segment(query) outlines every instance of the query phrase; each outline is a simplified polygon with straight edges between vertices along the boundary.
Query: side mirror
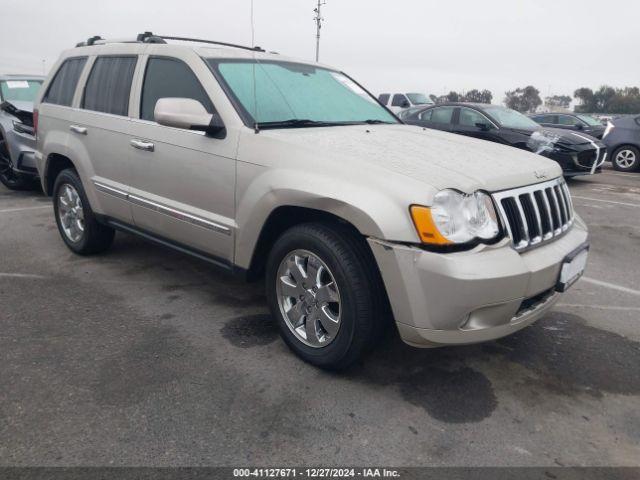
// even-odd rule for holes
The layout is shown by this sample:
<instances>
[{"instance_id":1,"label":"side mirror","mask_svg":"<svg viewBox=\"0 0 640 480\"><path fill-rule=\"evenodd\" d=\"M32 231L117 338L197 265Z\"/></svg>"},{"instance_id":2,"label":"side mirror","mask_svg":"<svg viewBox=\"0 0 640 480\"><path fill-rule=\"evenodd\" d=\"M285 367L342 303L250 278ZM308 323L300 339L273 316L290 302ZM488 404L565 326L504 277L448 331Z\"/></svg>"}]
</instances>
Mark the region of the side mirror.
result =
<instances>
[{"instance_id":1,"label":"side mirror","mask_svg":"<svg viewBox=\"0 0 640 480\"><path fill-rule=\"evenodd\" d=\"M584 128L585 127L581 124L575 124L575 128L578 130L583 130Z\"/></svg>"},{"instance_id":2,"label":"side mirror","mask_svg":"<svg viewBox=\"0 0 640 480\"><path fill-rule=\"evenodd\" d=\"M412 105L407 101L404 101L401 106L403 108L408 108Z\"/></svg>"},{"instance_id":3,"label":"side mirror","mask_svg":"<svg viewBox=\"0 0 640 480\"><path fill-rule=\"evenodd\" d=\"M224 124L218 114L210 114L199 101L187 98L162 98L157 101L154 111L154 117L156 122L161 125L177 128L202 131L216 138L224 138L226 131Z\"/></svg>"}]
</instances>

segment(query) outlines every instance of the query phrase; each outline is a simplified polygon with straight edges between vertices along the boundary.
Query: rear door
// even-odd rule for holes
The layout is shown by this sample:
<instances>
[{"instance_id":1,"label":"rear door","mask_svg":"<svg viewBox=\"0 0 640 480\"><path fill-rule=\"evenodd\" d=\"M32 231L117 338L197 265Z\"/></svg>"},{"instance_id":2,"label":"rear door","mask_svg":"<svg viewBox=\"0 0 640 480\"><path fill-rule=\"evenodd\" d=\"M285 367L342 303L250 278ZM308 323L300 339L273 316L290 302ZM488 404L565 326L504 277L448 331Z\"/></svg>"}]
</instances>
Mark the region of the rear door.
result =
<instances>
[{"instance_id":1,"label":"rear door","mask_svg":"<svg viewBox=\"0 0 640 480\"><path fill-rule=\"evenodd\" d=\"M154 111L157 101L162 98L189 98L199 101L209 113L215 113L215 108L203 85L203 81L216 81L200 57L179 58L151 55L146 58L139 96L138 119L134 119L128 147L132 161L131 201L135 225L143 230L217 258L226 264L232 259L235 209L234 201L235 183L235 159L238 141L237 132L228 130L225 139L212 138L200 132L163 126L155 122Z\"/></svg>"},{"instance_id":2,"label":"rear door","mask_svg":"<svg viewBox=\"0 0 640 480\"><path fill-rule=\"evenodd\" d=\"M444 131L452 131L454 113L456 107L450 106L442 106L428 109L418 114L419 124L428 128L436 129Z\"/></svg>"},{"instance_id":3,"label":"rear door","mask_svg":"<svg viewBox=\"0 0 640 480\"><path fill-rule=\"evenodd\" d=\"M133 78L138 60L138 55L104 55L93 58L82 94L80 104L70 128L70 150L87 157L80 173L89 178L82 178L84 184L91 183L87 190L92 192L92 208L100 213L128 223L132 222L131 208L126 198L128 193L131 174L129 160L129 132L130 126L129 109Z\"/></svg>"}]
</instances>

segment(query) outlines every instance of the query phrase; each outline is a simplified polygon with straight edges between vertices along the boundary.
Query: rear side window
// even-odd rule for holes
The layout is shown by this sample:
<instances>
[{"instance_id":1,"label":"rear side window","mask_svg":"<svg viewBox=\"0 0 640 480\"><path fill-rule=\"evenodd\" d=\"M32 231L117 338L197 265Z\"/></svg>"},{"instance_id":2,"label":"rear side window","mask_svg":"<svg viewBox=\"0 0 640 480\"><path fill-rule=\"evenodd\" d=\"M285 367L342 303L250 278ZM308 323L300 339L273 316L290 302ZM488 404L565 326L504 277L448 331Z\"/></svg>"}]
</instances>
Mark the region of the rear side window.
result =
<instances>
[{"instance_id":1,"label":"rear side window","mask_svg":"<svg viewBox=\"0 0 640 480\"><path fill-rule=\"evenodd\" d=\"M439 107L432 110L430 121L435 123L446 124L451 124L454 110L454 107Z\"/></svg>"},{"instance_id":2,"label":"rear side window","mask_svg":"<svg viewBox=\"0 0 640 480\"><path fill-rule=\"evenodd\" d=\"M78 57L65 60L56 74L42 102L65 106L71 106L77 85L79 79L87 59L86 57Z\"/></svg>"},{"instance_id":3,"label":"rear side window","mask_svg":"<svg viewBox=\"0 0 640 480\"><path fill-rule=\"evenodd\" d=\"M127 116L131 86L137 58L136 56L118 57L97 57L87 81L82 104L82 108L89 110L123 116Z\"/></svg>"},{"instance_id":4,"label":"rear side window","mask_svg":"<svg viewBox=\"0 0 640 480\"><path fill-rule=\"evenodd\" d=\"M142 93L141 112L141 119L154 121L154 111L156 104L159 99L168 97L193 99L199 101L210 114L214 112L213 106L204 89L190 68L183 62L176 59L153 57L148 60L146 69Z\"/></svg>"},{"instance_id":5,"label":"rear side window","mask_svg":"<svg viewBox=\"0 0 640 480\"><path fill-rule=\"evenodd\" d=\"M558 117L558 124L560 125L573 126L583 124L580 120L575 117L566 115L561 115L559 116Z\"/></svg>"},{"instance_id":6,"label":"rear side window","mask_svg":"<svg viewBox=\"0 0 640 480\"><path fill-rule=\"evenodd\" d=\"M387 105L390 97L390 94L381 94L378 99L382 104Z\"/></svg>"}]
</instances>

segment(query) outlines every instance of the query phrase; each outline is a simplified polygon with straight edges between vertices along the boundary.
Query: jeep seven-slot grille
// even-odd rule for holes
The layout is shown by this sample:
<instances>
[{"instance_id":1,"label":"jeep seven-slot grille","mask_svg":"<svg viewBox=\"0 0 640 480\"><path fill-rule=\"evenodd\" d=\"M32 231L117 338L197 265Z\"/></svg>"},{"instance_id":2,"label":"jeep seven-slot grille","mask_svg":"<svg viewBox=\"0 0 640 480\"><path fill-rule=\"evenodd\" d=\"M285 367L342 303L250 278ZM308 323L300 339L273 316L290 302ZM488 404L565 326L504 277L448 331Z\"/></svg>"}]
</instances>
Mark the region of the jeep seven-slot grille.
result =
<instances>
[{"instance_id":1,"label":"jeep seven-slot grille","mask_svg":"<svg viewBox=\"0 0 640 480\"><path fill-rule=\"evenodd\" d=\"M551 181L493 194L495 200L503 222L516 250L521 251L541 244L551 240L567 231L573 223L574 217L572 202L568 188L563 179L559 178Z\"/></svg>"}]
</instances>

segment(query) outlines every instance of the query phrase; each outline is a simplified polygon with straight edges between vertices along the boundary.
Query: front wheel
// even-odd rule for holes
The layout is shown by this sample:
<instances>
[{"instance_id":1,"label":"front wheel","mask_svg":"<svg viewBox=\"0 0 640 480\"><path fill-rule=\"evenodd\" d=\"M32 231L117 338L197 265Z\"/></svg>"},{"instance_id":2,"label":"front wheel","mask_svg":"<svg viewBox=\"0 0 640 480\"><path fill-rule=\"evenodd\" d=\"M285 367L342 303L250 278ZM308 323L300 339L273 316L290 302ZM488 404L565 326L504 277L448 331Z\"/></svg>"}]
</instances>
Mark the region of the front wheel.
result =
<instances>
[{"instance_id":1,"label":"front wheel","mask_svg":"<svg viewBox=\"0 0 640 480\"><path fill-rule=\"evenodd\" d=\"M113 229L98 222L89 204L81 181L75 170L68 169L62 171L57 177L54 185L53 194L54 211L57 225L61 236L67 247L75 253L85 255L99 253L108 249L113 241L115 233Z\"/></svg>"},{"instance_id":2,"label":"front wheel","mask_svg":"<svg viewBox=\"0 0 640 480\"><path fill-rule=\"evenodd\" d=\"M374 260L363 239L346 227L309 223L291 228L278 239L269 255L266 272L266 292L271 311L279 326L283 339L296 354L306 361L321 368L340 370L349 366L375 345L381 331L387 310L379 276Z\"/></svg>"},{"instance_id":3,"label":"front wheel","mask_svg":"<svg viewBox=\"0 0 640 480\"><path fill-rule=\"evenodd\" d=\"M640 167L640 151L638 148L630 146L625 146L617 149L612 156L612 161L614 169L624 172L630 172L638 170Z\"/></svg>"}]
</instances>

